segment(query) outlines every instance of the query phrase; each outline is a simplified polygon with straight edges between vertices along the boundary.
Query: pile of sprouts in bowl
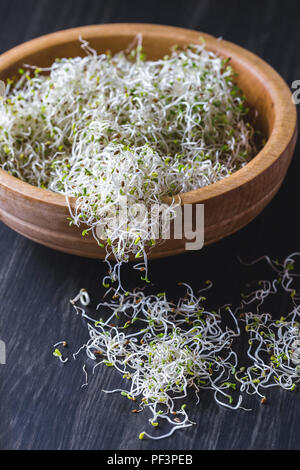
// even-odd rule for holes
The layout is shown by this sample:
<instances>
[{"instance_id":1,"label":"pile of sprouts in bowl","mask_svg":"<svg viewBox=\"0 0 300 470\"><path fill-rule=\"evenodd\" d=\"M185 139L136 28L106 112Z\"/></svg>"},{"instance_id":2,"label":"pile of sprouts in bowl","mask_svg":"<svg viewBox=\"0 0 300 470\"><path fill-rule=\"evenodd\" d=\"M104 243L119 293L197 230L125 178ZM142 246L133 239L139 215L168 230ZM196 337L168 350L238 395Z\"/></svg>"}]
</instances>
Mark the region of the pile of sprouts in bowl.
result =
<instances>
[{"instance_id":1,"label":"pile of sprouts in bowl","mask_svg":"<svg viewBox=\"0 0 300 470\"><path fill-rule=\"evenodd\" d=\"M0 163L2 168L18 178L36 186L76 198L75 211L70 207L70 224L84 224L83 236L92 234L99 243L108 247L119 263L128 260L130 254L143 259L147 247L154 244L148 220L139 220L130 208L142 203L148 212L154 204L160 205L166 217L174 218L177 201L170 204L162 204L165 197L173 197L182 193L208 185L228 176L245 165L257 152L254 140L254 129L246 119L248 111L243 94L236 84L234 72L228 60L206 50L204 43L188 45L184 48L174 47L170 54L158 60L147 60L142 45L142 38L137 36L134 43L126 50L112 56L109 52L99 55L83 40L82 47L87 54L83 57L57 59L49 68L27 66L19 70L19 79L8 81L5 97L0 103ZM128 218L125 224L116 222L124 196L128 207Z\"/></svg>"}]
</instances>

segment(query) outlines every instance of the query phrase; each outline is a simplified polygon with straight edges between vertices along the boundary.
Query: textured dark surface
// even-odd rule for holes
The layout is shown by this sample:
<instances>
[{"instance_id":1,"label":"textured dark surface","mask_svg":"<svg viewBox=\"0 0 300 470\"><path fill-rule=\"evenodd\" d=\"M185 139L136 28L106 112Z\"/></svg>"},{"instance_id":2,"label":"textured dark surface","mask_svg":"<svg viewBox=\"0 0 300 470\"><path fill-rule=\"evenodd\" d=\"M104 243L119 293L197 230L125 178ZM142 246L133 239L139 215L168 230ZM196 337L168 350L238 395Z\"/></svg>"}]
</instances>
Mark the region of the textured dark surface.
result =
<instances>
[{"instance_id":1,"label":"textured dark surface","mask_svg":"<svg viewBox=\"0 0 300 470\"><path fill-rule=\"evenodd\" d=\"M77 258L52 251L26 240L1 224L0 229L0 337L7 344L7 364L0 366L0 449L300 449L300 394L273 390L268 405L262 407L257 400L251 401L253 412L233 411L217 406L209 393L202 394L200 406L191 409L191 415L198 425L162 441L137 441L137 435L148 426L146 414L130 414L131 403L118 395L106 395L100 390L119 387L122 379L109 368L99 368L87 388L80 388L85 379L82 371L83 357L62 367L52 356L52 345L59 340L68 340L71 352L88 339L84 322L74 314L68 301L80 288L85 287L100 298L103 293L101 281L106 269L102 262ZM152 1L34 0L0 0L0 52L4 51L28 39L56 30L87 24L118 22L142 22L168 24L191 28L221 36L255 52L277 69L289 84L300 77L300 16L296 1L181 1ZM214 302L218 304L237 301L247 278L247 271L241 267L236 258L237 253L246 259L253 259L263 254L280 257L300 249L299 198L299 183L300 165L298 144L293 162L282 189L270 205L254 222L234 236L200 252L154 262L150 264L151 280L162 290L167 290L169 297L177 294L179 280L189 282L196 288L208 277L216 282ZM123 271L129 285L134 285L133 271L129 268ZM251 271L251 277L261 278L260 266Z\"/></svg>"}]
</instances>

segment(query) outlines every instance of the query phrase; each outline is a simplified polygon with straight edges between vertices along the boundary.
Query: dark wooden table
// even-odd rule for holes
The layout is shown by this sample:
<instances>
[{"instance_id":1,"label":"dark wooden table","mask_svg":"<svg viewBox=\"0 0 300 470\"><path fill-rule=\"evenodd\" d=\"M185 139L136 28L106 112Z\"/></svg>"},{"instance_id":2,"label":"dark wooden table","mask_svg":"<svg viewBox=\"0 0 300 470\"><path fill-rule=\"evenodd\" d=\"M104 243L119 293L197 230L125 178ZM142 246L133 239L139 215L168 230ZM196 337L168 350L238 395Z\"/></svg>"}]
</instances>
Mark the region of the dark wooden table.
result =
<instances>
[{"instance_id":1,"label":"dark wooden table","mask_svg":"<svg viewBox=\"0 0 300 470\"><path fill-rule=\"evenodd\" d=\"M118 387L122 380L113 370L104 367L91 379L88 388L80 388L85 379L81 369L85 361L83 357L62 367L52 356L52 346L57 340L66 339L73 350L87 340L87 331L81 318L75 315L68 301L81 287L87 287L98 300L103 293L100 282L107 268L99 261L78 258L55 252L28 241L1 224L0 229L0 337L7 344L7 365L0 365L0 449L283 449L300 449L300 394L272 390L268 406L261 406L258 400L252 400L253 412L233 411L219 407L208 393L203 393L199 406L192 408L192 416L198 425L162 441L137 441L137 435L147 424L146 413L137 415L130 413L130 403L117 395L106 395L100 390ZM84 0L2 0L0 7L0 51L4 51L28 39L56 30L87 24L118 22L143 22L167 24L191 28L221 36L251 50L262 57L279 71L290 86L293 81L300 78L300 15L296 1L190 1L152 0L152 2L115 0L104 1ZM249 275L236 259L237 253L247 259L253 259L263 254L280 257L300 249L299 203L300 199L300 165L298 144L293 162L282 189L270 205L254 222L234 236L202 251L151 263L151 278L161 291L166 290L170 298L177 293L178 280L189 282L196 288L207 278L215 280L215 304L238 301L240 292ZM128 266L123 273L130 288L135 282L132 270ZM260 267L255 267L250 276L261 278Z\"/></svg>"}]
</instances>

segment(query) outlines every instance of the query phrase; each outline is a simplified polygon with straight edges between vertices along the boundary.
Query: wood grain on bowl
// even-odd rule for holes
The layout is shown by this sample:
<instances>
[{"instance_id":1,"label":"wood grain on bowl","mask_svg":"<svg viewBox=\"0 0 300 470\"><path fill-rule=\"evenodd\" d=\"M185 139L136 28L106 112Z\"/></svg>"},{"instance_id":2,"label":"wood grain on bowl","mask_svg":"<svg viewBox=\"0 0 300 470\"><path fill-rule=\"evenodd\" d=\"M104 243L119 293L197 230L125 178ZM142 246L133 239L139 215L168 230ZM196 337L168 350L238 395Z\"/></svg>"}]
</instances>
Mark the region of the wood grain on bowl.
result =
<instances>
[{"instance_id":1,"label":"wood grain on bowl","mask_svg":"<svg viewBox=\"0 0 300 470\"><path fill-rule=\"evenodd\" d=\"M238 74L237 83L246 95L249 106L256 117L255 126L261 130L267 139L266 145L247 165L230 176L216 183L181 195L182 204L205 204L205 245L213 243L235 232L245 226L259 214L273 198L281 186L292 158L297 138L297 120L296 109L288 86L276 71L256 55L236 45L196 31L173 27L145 24L112 24L90 26L66 30L38 38L16 47L0 56L0 80L13 76L24 63L45 67L50 65L57 57L72 57L84 54L78 40L80 36L90 42L91 46L99 52L110 50L114 53L127 47L138 33L142 33L145 51L148 59L156 59L165 55L175 43L182 46L192 43L199 43L203 37L206 43L206 48L226 57L231 57L231 64ZM0 169L0 219L11 228L34 241L55 249L77 255L95 258L104 258L105 250L98 247L92 237L82 237L82 228L70 227L67 220L69 213L64 196L32 186L19 180ZM151 250L149 257L155 258L178 254L185 251L185 240L171 240L159 244Z\"/></svg>"}]
</instances>

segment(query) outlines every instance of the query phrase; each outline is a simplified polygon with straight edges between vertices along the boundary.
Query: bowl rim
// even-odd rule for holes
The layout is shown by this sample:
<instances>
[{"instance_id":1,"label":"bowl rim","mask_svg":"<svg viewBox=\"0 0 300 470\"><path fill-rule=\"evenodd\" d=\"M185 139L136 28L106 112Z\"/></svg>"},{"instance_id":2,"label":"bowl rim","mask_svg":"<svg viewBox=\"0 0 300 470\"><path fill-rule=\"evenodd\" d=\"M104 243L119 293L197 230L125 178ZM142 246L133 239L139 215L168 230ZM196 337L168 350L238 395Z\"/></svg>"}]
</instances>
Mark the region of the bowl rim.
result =
<instances>
[{"instance_id":1,"label":"bowl rim","mask_svg":"<svg viewBox=\"0 0 300 470\"><path fill-rule=\"evenodd\" d=\"M297 116L296 107L292 100L292 94L286 82L271 66L258 56L244 48L235 44L202 32L184 28L144 23L114 23L110 24L92 25L67 29L44 35L23 43L0 55L0 71L4 70L15 63L21 61L25 54L40 52L52 46L63 45L76 40L81 36L88 41L98 35L103 37L136 35L137 33L158 35L162 37L174 38L174 44L180 38L193 42L199 42L200 38L204 38L208 50L216 51L221 55L238 59L240 63L250 64L253 72L267 83L268 91L273 103L275 116L273 128L264 147L246 165L229 176L209 185L180 194L181 204L203 203L209 199L223 195L248 183L268 168L282 155L297 132ZM4 170L0 168L0 184L15 192L22 194L23 198L50 205L62 207L67 207L66 195L61 194L34 186L11 175ZM75 197L68 197L70 203L75 202Z\"/></svg>"}]
</instances>

